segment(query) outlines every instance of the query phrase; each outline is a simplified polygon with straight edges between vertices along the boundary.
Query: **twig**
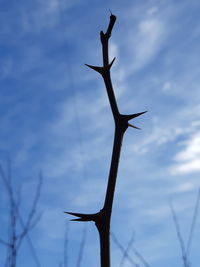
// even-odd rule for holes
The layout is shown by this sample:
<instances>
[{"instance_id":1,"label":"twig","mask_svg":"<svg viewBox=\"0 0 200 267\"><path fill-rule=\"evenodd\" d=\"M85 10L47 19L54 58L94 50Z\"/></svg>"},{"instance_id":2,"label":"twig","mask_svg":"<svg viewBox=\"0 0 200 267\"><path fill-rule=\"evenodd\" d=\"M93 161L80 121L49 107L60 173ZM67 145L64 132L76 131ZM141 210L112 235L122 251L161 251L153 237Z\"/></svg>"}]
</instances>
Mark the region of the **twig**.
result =
<instances>
[{"instance_id":1,"label":"twig","mask_svg":"<svg viewBox=\"0 0 200 267\"><path fill-rule=\"evenodd\" d=\"M29 230L30 231L35 225L37 221L38 223L38 218L32 225L32 221L34 216L36 212L37 207L41 192L42 182L43 179L41 174L39 175L38 184L36 190L34 200L33 198L32 208L30 209L30 213L29 213L27 221L24 228L23 227L23 231L19 236L17 247L18 248L19 248L23 240L23 239Z\"/></svg>"},{"instance_id":2,"label":"twig","mask_svg":"<svg viewBox=\"0 0 200 267\"><path fill-rule=\"evenodd\" d=\"M193 215L190 231L187 244L186 253L186 254L188 258L190 253L192 242L193 236L196 223L197 216L199 208L200 196L200 188L198 191L195 207L193 214Z\"/></svg>"},{"instance_id":3,"label":"twig","mask_svg":"<svg viewBox=\"0 0 200 267\"><path fill-rule=\"evenodd\" d=\"M84 249L86 240L87 231L86 224L84 227L82 239L80 244L79 255L78 253L77 267L80 267L82 262L83 254Z\"/></svg>"},{"instance_id":4,"label":"twig","mask_svg":"<svg viewBox=\"0 0 200 267\"><path fill-rule=\"evenodd\" d=\"M8 163L7 172L7 176L5 173L0 163L0 176L6 188L10 202L10 216L11 220L10 231L10 242L11 247L8 251L8 254L6 262L7 266L16 266L16 258L19 247L17 244L18 238L22 240L25 235L31 252L37 266L41 267L41 265L36 253L34 247L30 238L28 234L29 229L30 229L34 226L35 222L32 222L33 215L35 211L36 206L34 204L33 206L28 217L28 225L24 223L23 219L20 215L19 208L18 203L19 205L19 201L16 202L14 196L12 184L12 179L10 161ZM21 225L23 231L21 235L17 236L16 231L16 224L18 220ZM32 201L36 204L38 200L36 201L35 201L37 197ZM39 196L38 194L38 198L39 200Z\"/></svg>"},{"instance_id":5,"label":"twig","mask_svg":"<svg viewBox=\"0 0 200 267\"><path fill-rule=\"evenodd\" d=\"M42 213L40 213L37 217L36 216L29 225L28 229L24 231L20 234L16 236L17 240L18 240L25 237L28 231L29 233L37 224L41 219L42 215ZM19 245L17 248L19 249Z\"/></svg>"},{"instance_id":6,"label":"twig","mask_svg":"<svg viewBox=\"0 0 200 267\"><path fill-rule=\"evenodd\" d=\"M174 209L171 201L170 203L170 207L172 215L173 220L175 225L177 236L181 250L183 263L185 267L189 267L189 263L188 263L186 251L184 243L180 229L179 223Z\"/></svg>"},{"instance_id":7,"label":"twig","mask_svg":"<svg viewBox=\"0 0 200 267\"><path fill-rule=\"evenodd\" d=\"M65 232L64 249L64 267L68 267L68 240L69 228L69 224L67 221L66 225Z\"/></svg>"},{"instance_id":8,"label":"twig","mask_svg":"<svg viewBox=\"0 0 200 267\"><path fill-rule=\"evenodd\" d=\"M114 242L121 251L123 255L123 258L121 259L126 258L127 258L132 265L136 267L140 267L140 265L135 262L128 253L127 249L124 248L116 237L113 232L111 232L111 236ZM130 243L132 243L132 239L131 237L131 242L130 242L129 243L129 248L132 244L130 244ZM121 264L123 264L122 260L120 264L120 266L122 266Z\"/></svg>"},{"instance_id":9,"label":"twig","mask_svg":"<svg viewBox=\"0 0 200 267\"><path fill-rule=\"evenodd\" d=\"M133 233L131 238L129 242L128 243L127 247L124 252L123 256L119 265L119 267L122 267L124 264L125 260L127 257L128 253L132 246L134 242L135 237L134 233Z\"/></svg>"},{"instance_id":10,"label":"twig","mask_svg":"<svg viewBox=\"0 0 200 267\"><path fill-rule=\"evenodd\" d=\"M10 244L10 243L7 242L0 238L0 243L8 247L12 246Z\"/></svg>"},{"instance_id":11,"label":"twig","mask_svg":"<svg viewBox=\"0 0 200 267\"><path fill-rule=\"evenodd\" d=\"M138 251L134 248L133 249L135 254L140 260L144 265L146 267L152 267L150 265Z\"/></svg>"}]
</instances>

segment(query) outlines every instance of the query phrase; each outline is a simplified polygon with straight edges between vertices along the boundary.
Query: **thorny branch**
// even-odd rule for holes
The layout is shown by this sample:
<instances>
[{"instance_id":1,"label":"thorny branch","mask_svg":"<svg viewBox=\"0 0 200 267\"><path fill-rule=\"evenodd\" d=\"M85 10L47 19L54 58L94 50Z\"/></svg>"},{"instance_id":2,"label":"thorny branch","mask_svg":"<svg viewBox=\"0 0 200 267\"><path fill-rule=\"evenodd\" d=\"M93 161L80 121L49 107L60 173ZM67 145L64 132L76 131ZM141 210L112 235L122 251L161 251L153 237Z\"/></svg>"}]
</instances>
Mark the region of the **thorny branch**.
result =
<instances>
[{"instance_id":1,"label":"thorny branch","mask_svg":"<svg viewBox=\"0 0 200 267\"><path fill-rule=\"evenodd\" d=\"M98 72L103 78L115 123L115 132L114 139L112 156L108 181L105 199L103 207L100 211L94 214L88 214L69 212L65 212L79 218L73 219L73 221L94 221L96 226L99 233L100 240L101 262L101 267L110 267L110 224L113 202L118 168L121 149L124 134L129 126L133 128L139 129L139 128L129 123L129 120L133 119L145 113L147 111L138 113L127 115L120 114L116 101L110 74L110 70L115 60L115 57L109 64L109 56L108 43L111 36L112 31L116 21L116 16L111 13L109 25L105 34L102 30L100 33L100 38L102 46L103 63L103 67L88 65L87 63L86 66Z\"/></svg>"}]
</instances>

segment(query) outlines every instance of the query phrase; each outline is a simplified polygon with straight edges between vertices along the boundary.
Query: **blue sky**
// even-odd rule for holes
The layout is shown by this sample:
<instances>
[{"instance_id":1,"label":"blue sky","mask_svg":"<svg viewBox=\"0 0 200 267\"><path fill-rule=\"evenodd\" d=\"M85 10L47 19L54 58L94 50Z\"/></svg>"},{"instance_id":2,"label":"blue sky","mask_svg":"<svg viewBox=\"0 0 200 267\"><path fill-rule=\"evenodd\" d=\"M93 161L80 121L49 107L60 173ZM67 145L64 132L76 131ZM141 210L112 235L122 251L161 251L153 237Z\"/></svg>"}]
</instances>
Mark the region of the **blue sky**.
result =
<instances>
[{"instance_id":1,"label":"blue sky","mask_svg":"<svg viewBox=\"0 0 200 267\"><path fill-rule=\"evenodd\" d=\"M199 63L200 45L200 2L183 0L106 1L54 0L0 1L0 79L1 83L0 96L0 159L2 166L6 167L6 159L10 157L12 164L13 178L17 186L22 185L22 215L24 219L29 208L39 172L42 171L44 178L43 189L38 211L44 215L30 235L42 266L57 266L62 261L65 226L70 217L63 214L63 210L81 212L97 212L102 206L106 187L113 142L114 124L104 85L100 76L84 66L84 64L101 65L102 61L99 32L106 29L109 21L109 9L118 17L110 42L110 58L117 56L112 71L112 79L120 111L124 113L132 113L147 110L149 112L135 121L135 125L142 127L141 131L130 129L126 132L123 144L114 203L111 228L123 246L127 245L133 232L135 233L134 247L142 254L152 267L173 267L182 266L181 254L169 206L169 200L172 199L180 224L184 240L187 241L200 178L200 70ZM99 266L98 235L92 222L87 224L87 236L82 266ZM76 266L77 257L84 227L82 223L69 222L69 266ZM1 236L6 240L8 218L6 193L1 181ZM190 257L191 267L199 266L199 246L200 230L196 227ZM20 251L18 262L20 267L29 266L36 266L25 241ZM112 266L118 266L122 256L116 244L112 240ZM0 257L0 265L4 264L5 256L3 248ZM130 255L139 262L132 248ZM131 266L127 259L123 267Z\"/></svg>"}]
</instances>

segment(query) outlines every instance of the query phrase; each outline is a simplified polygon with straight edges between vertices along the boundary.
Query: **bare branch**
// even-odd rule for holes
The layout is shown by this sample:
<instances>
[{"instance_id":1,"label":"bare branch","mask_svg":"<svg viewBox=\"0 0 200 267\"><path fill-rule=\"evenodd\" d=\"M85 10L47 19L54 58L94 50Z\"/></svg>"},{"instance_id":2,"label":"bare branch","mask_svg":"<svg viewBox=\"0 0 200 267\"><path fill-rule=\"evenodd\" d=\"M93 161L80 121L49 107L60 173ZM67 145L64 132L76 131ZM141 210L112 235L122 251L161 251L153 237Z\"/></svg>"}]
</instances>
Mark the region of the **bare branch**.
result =
<instances>
[{"instance_id":1,"label":"bare branch","mask_svg":"<svg viewBox=\"0 0 200 267\"><path fill-rule=\"evenodd\" d=\"M7 242L0 238L0 242L3 246L4 245L8 247L11 247L11 244Z\"/></svg>"},{"instance_id":2,"label":"bare branch","mask_svg":"<svg viewBox=\"0 0 200 267\"><path fill-rule=\"evenodd\" d=\"M144 265L146 267L152 267L150 265L138 251L134 248L133 249L135 254L140 260Z\"/></svg>"},{"instance_id":3,"label":"bare branch","mask_svg":"<svg viewBox=\"0 0 200 267\"><path fill-rule=\"evenodd\" d=\"M130 249L133 244L134 240L134 235L135 237L134 233L133 233L131 238L129 242L128 243L127 247L124 252L123 256L119 265L119 267L122 267L124 264L125 260L127 257L128 253Z\"/></svg>"},{"instance_id":4,"label":"bare branch","mask_svg":"<svg viewBox=\"0 0 200 267\"><path fill-rule=\"evenodd\" d=\"M84 225L84 227L82 239L80 245L79 253L77 263L77 267L80 267L82 262L83 254L84 249L86 240L87 230L86 225Z\"/></svg>"},{"instance_id":5,"label":"bare branch","mask_svg":"<svg viewBox=\"0 0 200 267\"><path fill-rule=\"evenodd\" d=\"M116 16L112 14L111 13L110 20L106 33L103 33L103 31L100 32L100 37L102 45L103 61L103 63L104 67L108 65L109 64L108 47L108 41L111 35L112 30L114 26L116 20Z\"/></svg>"},{"instance_id":6,"label":"bare branch","mask_svg":"<svg viewBox=\"0 0 200 267\"><path fill-rule=\"evenodd\" d=\"M29 231L34 227L36 222L38 222L38 219L36 220L34 224L32 224L32 221L34 216L36 212L37 207L40 196L42 184L42 180L43 180L42 176L40 173L37 186L34 199L33 200L32 207L28 216L27 222L26 223L24 228L23 226L23 231L19 236L17 247L18 248L19 248L23 240L23 239L27 233Z\"/></svg>"},{"instance_id":7,"label":"bare branch","mask_svg":"<svg viewBox=\"0 0 200 267\"><path fill-rule=\"evenodd\" d=\"M104 81L111 109L115 123L115 131L111 161L109 174L106 193L103 208L99 212L92 214L77 213L71 212L65 212L78 218L72 220L74 221L94 221L96 226L99 233L100 241L101 267L110 267L110 222L114 197L117 176L120 156L123 139L124 134L129 126L134 128L139 130L139 128L129 123L129 119L130 120L139 116L146 112L142 112L138 113L129 115L124 115L120 114L118 108L114 92L111 78L110 74L110 70L115 60L115 57L110 63L109 56L108 43L116 20L116 16L111 13L109 24L105 34L102 30L100 33L100 38L102 46L103 65L102 67L89 65L87 63L86 66L100 73Z\"/></svg>"},{"instance_id":8,"label":"bare branch","mask_svg":"<svg viewBox=\"0 0 200 267\"><path fill-rule=\"evenodd\" d=\"M7 190L9 198L11 198L13 202L13 194L11 184L9 183L9 179L10 180L12 179L8 177L10 176L7 177L0 163L0 176Z\"/></svg>"},{"instance_id":9,"label":"bare branch","mask_svg":"<svg viewBox=\"0 0 200 267\"><path fill-rule=\"evenodd\" d=\"M7 190L8 198L9 198L10 216L9 236L9 241L7 242L11 245L8 248L8 254L7 261L10 265L11 266L15 267L16 265L16 258L17 254L16 243L16 227L18 215L17 210L18 206L17 208L14 197L12 181L11 172L11 166L10 159L7 163L7 176L5 173L1 165L0 166L0 175L3 182Z\"/></svg>"},{"instance_id":10,"label":"bare branch","mask_svg":"<svg viewBox=\"0 0 200 267\"><path fill-rule=\"evenodd\" d=\"M27 232L30 232L37 224L40 220L42 216L42 214L39 214L36 218L35 216L35 220L34 218L31 223L30 223L27 231L24 230L22 233L17 235L16 238L17 240L21 240L22 239L26 236ZM18 250L19 248L19 243L17 246Z\"/></svg>"},{"instance_id":11,"label":"bare branch","mask_svg":"<svg viewBox=\"0 0 200 267\"><path fill-rule=\"evenodd\" d=\"M140 267L140 265L135 262L130 256L128 253L128 252L121 244L116 237L113 232L111 232L111 236L114 242L121 251L123 255L124 258L124 255L126 259L127 258L132 265L136 267ZM121 266L121 263L120 264Z\"/></svg>"},{"instance_id":12,"label":"bare branch","mask_svg":"<svg viewBox=\"0 0 200 267\"><path fill-rule=\"evenodd\" d=\"M68 267L68 240L69 228L69 224L67 221L66 225L65 232L64 249L64 267Z\"/></svg>"},{"instance_id":13,"label":"bare branch","mask_svg":"<svg viewBox=\"0 0 200 267\"><path fill-rule=\"evenodd\" d=\"M199 208L200 196L200 188L198 191L195 207L194 209L192 221L189 235L187 245L186 254L188 258L190 253L192 242L193 236L196 224L197 216Z\"/></svg>"},{"instance_id":14,"label":"bare branch","mask_svg":"<svg viewBox=\"0 0 200 267\"><path fill-rule=\"evenodd\" d=\"M16 199L15 203L16 201L16 207L17 205L18 209L20 208L21 200L21 188L22 190L21 184L17 189Z\"/></svg>"},{"instance_id":15,"label":"bare branch","mask_svg":"<svg viewBox=\"0 0 200 267\"><path fill-rule=\"evenodd\" d=\"M11 169L10 162L8 162L7 171L9 173L5 174L5 173L0 163L0 177L2 180L6 188L10 203L10 214L11 222L9 231L10 233L10 242L9 242L11 246L10 250L8 250L8 254L6 262L7 266L15 266L15 262L18 249L16 241L17 241L16 226L18 220L21 225L22 229L26 229L26 233L25 235L31 252L37 266L41 267L41 265L36 253L30 237L29 237L26 227L27 229L27 224L25 224L21 216L20 217L19 206L19 197L17 202L15 201L12 184ZM29 227L32 228L36 222L36 221L33 222L32 220L28 219L28 221L30 220ZM29 217L33 218L30 212ZM37 199L32 202L37 203Z\"/></svg>"},{"instance_id":16,"label":"bare branch","mask_svg":"<svg viewBox=\"0 0 200 267\"><path fill-rule=\"evenodd\" d=\"M189 263L188 263L186 251L184 242L182 236L180 229L180 227L175 211L173 207L172 202L170 202L170 207L172 215L173 220L175 225L177 236L181 250L183 263L184 265L184 267L189 267Z\"/></svg>"}]
</instances>

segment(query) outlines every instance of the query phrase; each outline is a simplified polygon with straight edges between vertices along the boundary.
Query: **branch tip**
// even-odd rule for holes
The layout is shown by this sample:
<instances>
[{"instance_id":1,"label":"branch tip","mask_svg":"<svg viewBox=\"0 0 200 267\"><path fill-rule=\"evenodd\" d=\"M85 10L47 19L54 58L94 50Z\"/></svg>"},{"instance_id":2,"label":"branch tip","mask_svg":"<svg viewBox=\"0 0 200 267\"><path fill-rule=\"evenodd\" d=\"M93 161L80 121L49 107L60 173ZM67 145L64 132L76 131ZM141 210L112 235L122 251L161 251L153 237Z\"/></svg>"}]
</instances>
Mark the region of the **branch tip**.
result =
<instances>
[{"instance_id":1,"label":"branch tip","mask_svg":"<svg viewBox=\"0 0 200 267\"><path fill-rule=\"evenodd\" d=\"M110 22L109 26L112 26L113 27L116 20L116 16L113 14L112 13L110 10L111 15L110 16Z\"/></svg>"},{"instance_id":2,"label":"branch tip","mask_svg":"<svg viewBox=\"0 0 200 267\"><path fill-rule=\"evenodd\" d=\"M105 35L106 35L108 39L111 35L112 30L114 26L116 20L116 16L115 15L111 13L110 17L110 21Z\"/></svg>"}]
</instances>

